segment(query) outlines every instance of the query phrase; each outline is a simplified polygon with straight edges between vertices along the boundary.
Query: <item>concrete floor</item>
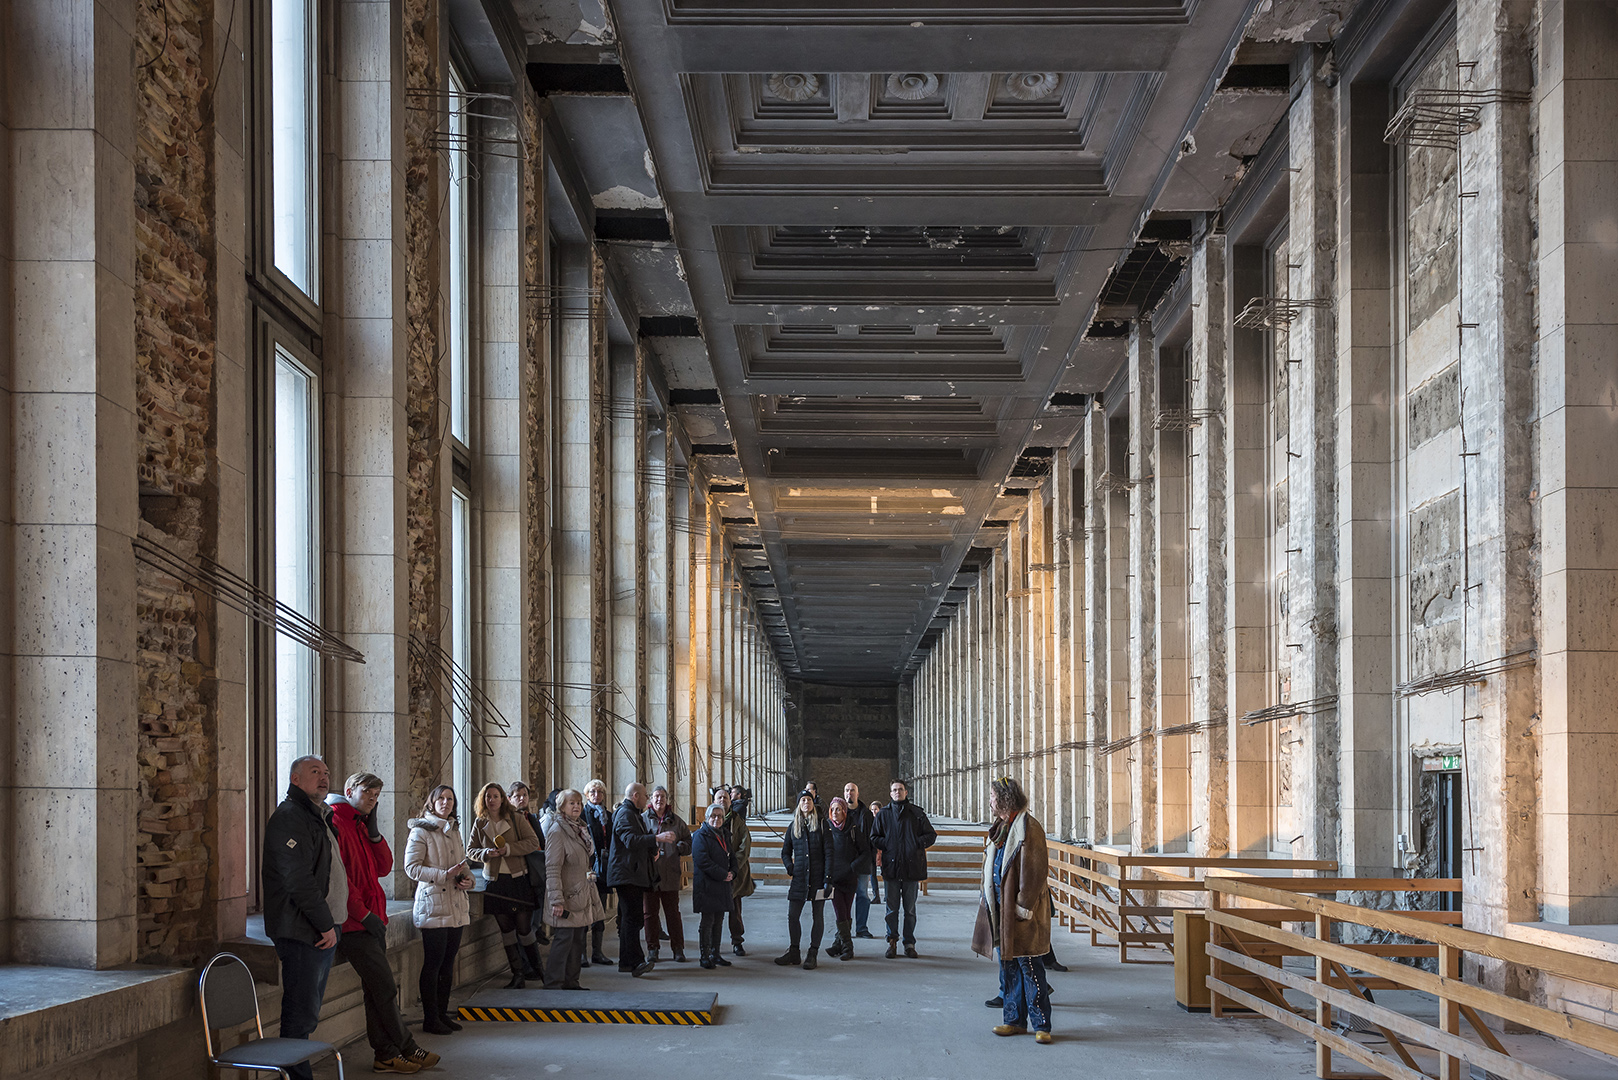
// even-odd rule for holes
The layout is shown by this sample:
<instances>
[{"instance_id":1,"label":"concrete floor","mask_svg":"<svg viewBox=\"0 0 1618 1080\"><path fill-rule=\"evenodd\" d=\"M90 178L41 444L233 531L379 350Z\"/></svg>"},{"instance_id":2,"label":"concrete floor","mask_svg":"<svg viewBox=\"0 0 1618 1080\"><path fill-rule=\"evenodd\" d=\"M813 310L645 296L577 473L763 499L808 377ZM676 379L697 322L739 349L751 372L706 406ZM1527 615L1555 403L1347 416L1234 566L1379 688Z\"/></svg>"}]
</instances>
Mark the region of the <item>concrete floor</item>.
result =
<instances>
[{"instance_id":1,"label":"concrete floor","mask_svg":"<svg viewBox=\"0 0 1618 1080\"><path fill-rule=\"evenodd\" d=\"M940 892L920 900L917 960L882 959L883 941L859 940L856 961L826 960L813 972L777 967L770 961L786 949L785 887L771 886L747 901L749 957L732 959L735 966L710 973L695 965L694 917L689 916L691 964L664 963L642 980L595 967L584 972L583 984L599 989L710 990L720 995L717 1023L700 1029L621 1025L473 1024L452 1037L419 1036L422 1044L444 1055L444 1063L428 1075L500 1080L577 1076L600 1080L669 1080L767 1077L788 1080L982 1078L1056 1069L1063 1075L1251 1080L1313 1076L1311 1045L1269 1023L1248 1019L1218 1021L1183 1011L1174 1004L1172 967L1117 964L1114 949L1089 947L1076 934L1058 937L1058 956L1072 971L1052 974L1055 1044L1041 1047L1031 1037L999 1038L989 1032L1000 1016L982 1003L997 991L996 967L969 952L976 897L964 891ZM368 1067L362 1042L348 1053L358 1073ZM883 933L873 912L872 932Z\"/></svg>"}]
</instances>

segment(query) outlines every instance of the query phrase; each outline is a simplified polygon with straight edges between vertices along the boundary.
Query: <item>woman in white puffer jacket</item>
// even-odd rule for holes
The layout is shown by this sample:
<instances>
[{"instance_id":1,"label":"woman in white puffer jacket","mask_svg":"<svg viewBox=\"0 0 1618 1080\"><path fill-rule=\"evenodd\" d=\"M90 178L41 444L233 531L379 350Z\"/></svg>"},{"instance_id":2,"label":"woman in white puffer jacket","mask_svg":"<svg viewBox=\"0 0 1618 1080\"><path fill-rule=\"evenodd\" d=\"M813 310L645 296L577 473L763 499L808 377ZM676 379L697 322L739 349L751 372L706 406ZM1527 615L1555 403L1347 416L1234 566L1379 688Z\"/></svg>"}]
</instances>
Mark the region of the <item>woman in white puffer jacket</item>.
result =
<instances>
[{"instance_id":1,"label":"woman in white puffer jacket","mask_svg":"<svg viewBox=\"0 0 1618 1080\"><path fill-rule=\"evenodd\" d=\"M448 1001L454 978L454 964L464 928L470 922L467 892L474 884L466 863L466 854L460 833L455 792L448 785L439 785L429 795L420 818L410 819L405 861L406 875L417 883L412 916L423 940L423 965L419 980L425 1032L445 1035L462 1028L449 1014Z\"/></svg>"}]
</instances>

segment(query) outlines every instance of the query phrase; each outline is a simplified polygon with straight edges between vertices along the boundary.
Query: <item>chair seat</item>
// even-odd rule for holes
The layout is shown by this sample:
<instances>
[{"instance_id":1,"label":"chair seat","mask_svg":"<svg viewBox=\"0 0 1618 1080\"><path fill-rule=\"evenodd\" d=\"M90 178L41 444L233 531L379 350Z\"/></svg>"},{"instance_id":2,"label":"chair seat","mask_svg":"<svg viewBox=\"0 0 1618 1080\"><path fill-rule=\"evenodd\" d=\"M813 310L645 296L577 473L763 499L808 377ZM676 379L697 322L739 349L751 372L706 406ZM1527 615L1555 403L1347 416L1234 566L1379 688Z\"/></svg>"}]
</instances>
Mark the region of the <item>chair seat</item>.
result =
<instances>
[{"instance_id":1,"label":"chair seat","mask_svg":"<svg viewBox=\"0 0 1618 1080\"><path fill-rule=\"evenodd\" d=\"M257 1066L271 1068L282 1068L325 1056L336 1049L330 1044L306 1039L266 1038L251 1041L240 1046L222 1050L213 1059L219 1066Z\"/></svg>"}]
</instances>

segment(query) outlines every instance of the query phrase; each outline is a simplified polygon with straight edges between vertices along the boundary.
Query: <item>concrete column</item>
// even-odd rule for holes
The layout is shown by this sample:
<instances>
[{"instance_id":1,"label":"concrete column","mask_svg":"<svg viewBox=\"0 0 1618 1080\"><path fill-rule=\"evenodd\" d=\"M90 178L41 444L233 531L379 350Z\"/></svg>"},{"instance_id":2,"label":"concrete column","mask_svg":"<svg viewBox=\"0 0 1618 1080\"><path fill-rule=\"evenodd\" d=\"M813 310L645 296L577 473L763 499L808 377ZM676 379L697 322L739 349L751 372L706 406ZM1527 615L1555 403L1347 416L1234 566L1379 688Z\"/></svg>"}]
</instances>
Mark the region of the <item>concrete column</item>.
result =
<instances>
[{"instance_id":1,"label":"concrete column","mask_svg":"<svg viewBox=\"0 0 1618 1080\"><path fill-rule=\"evenodd\" d=\"M1023 669L1026 673L1025 738L1024 750L1031 756L1010 773L1021 776L1025 791L1038 807L1048 807L1047 775L1049 736L1048 642L1046 612L1049 593L1049 572L1030 569L1049 562L1045 540L1045 507L1041 490L1037 487L1030 492L1024 517L1026 560L1023 579L1025 626Z\"/></svg>"},{"instance_id":2,"label":"concrete column","mask_svg":"<svg viewBox=\"0 0 1618 1080\"><path fill-rule=\"evenodd\" d=\"M132 4L67 5L46 0L22 0L11 4L7 44L11 183L5 216L12 224L6 384L14 530L6 529L13 620L14 707L5 709L16 761L8 760L11 865L7 869L12 961L100 969L136 960L136 836L138 800L135 564L130 539L137 533L137 429L135 390L134 57Z\"/></svg>"},{"instance_id":3,"label":"concrete column","mask_svg":"<svg viewBox=\"0 0 1618 1080\"><path fill-rule=\"evenodd\" d=\"M1157 412L1157 346L1149 318L1138 319L1131 337L1127 368L1129 395L1128 532L1127 537L1128 569L1127 660L1131 697L1127 731L1139 740L1124 752L1130 763L1130 817L1135 828L1131 847L1140 852L1158 850L1158 741L1153 733L1158 725L1157 674L1158 638L1157 504L1160 481L1155 423Z\"/></svg>"},{"instance_id":4,"label":"concrete column","mask_svg":"<svg viewBox=\"0 0 1618 1080\"><path fill-rule=\"evenodd\" d=\"M1229 851L1228 699L1227 578L1228 569L1227 438L1227 241L1223 232L1206 235L1194 248L1191 262L1190 411L1198 419L1189 436L1188 601L1190 668L1190 721L1200 726L1192 737L1192 852L1209 858Z\"/></svg>"},{"instance_id":5,"label":"concrete column","mask_svg":"<svg viewBox=\"0 0 1618 1080\"><path fill-rule=\"evenodd\" d=\"M1611 234L1597 224L1606 212L1599 197L1618 157L1599 99L1618 86L1618 66L1614 65L1615 28L1610 6L1563 2L1544 5L1539 86L1540 264L1539 427L1542 627L1539 660L1543 805L1541 831L1546 920L1581 924L1618 922L1618 894L1610 870L1618 861L1610 852L1618 803L1610 780L1618 732L1611 704L1618 696L1618 643L1610 599L1618 594L1618 540L1596 523L1618 520L1618 492L1614 486L1615 398L1611 361L1618 338Z\"/></svg>"},{"instance_id":6,"label":"concrete column","mask_svg":"<svg viewBox=\"0 0 1618 1080\"><path fill-rule=\"evenodd\" d=\"M616 795L631 781L646 776L641 753L646 741L638 726L643 721L637 710L642 682L640 669L643 592L637 585L644 572L644 550L639 522L642 504L639 475L644 443L640 437L641 415L637 348L615 345L609 348L609 453L608 462L609 512L607 545L611 657L610 676L611 690L597 698L603 709L612 711L606 719L611 735L609 791Z\"/></svg>"},{"instance_id":7,"label":"concrete column","mask_svg":"<svg viewBox=\"0 0 1618 1080\"><path fill-rule=\"evenodd\" d=\"M1111 712L1108 738L1117 741L1133 733L1139 684L1131 679L1130 649L1132 597L1130 527L1130 494L1107 488L1105 499L1109 564L1107 643ZM1111 843L1135 848L1138 838L1135 830L1136 776L1132 766L1136 756L1125 747L1109 751L1105 759L1111 774ZM1127 448L1130 417L1127 410L1109 418L1108 465L1115 478L1129 478L1127 451L1122 459L1114 457L1112 443L1120 442ZM1121 429L1123 438L1113 438Z\"/></svg>"},{"instance_id":8,"label":"concrete column","mask_svg":"<svg viewBox=\"0 0 1618 1080\"><path fill-rule=\"evenodd\" d=\"M1383 877L1397 871L1395 777L1399 775L1394 724L1394 625L1393 440L1389 398L1392 324L1389 200L1389 149L1383 137L1388 118L1388 87L1356 84L1339 90L1343 147L1339 193L1337 430L1338 640L1341 831L1340 859L1344 873Z\"/></svg>"},{"instance_id":9,"label":"concrete column","mask_svg":"<svg viewBox=\"0 0 1618 1080\"><path fill-rule=\"evenodd\" d=\"M671 461L668 465L669 517L668 537L670 546L669 567L671 589L667 622L669 638L667 648L672 677L670 692L670 755L681 763L682 771L673 778L681 787L670 789L683 794L682 807L707 806L707 792L700 776L694 705L693 621L699 605L693 601L700 596L694 564L690 490L685 480L676 479Z\"/></svg>"},{"instance_id":10,"label":"concrete column","mask_svg":"<svg viewBox=\"0 0 1618 1080\"><path fill-rule=\"evenodd\" d=\"M1070 448L1058 448L1052 465L1050 514L1052 542L1048 554L1055 566L1049 575L1051 583L1051 675L1053 711L1052 739L1058 745L1081 739L1075 732L1076 707L1081 696L1076 687L1082 683L1083 653L1074 649L1076 625L1073 607L1074 574L1073 511L1074 480ZM1071 748L1054 752L1052 760L1050 806L1045 809L1046 828L1053 836L1071 838L1077 835L1076 820L1079 804L1075 770L1077 759Z\"/></svg>"},{"instance_id":11,"label":"concrete column","mask_svg":"<svg viewBox=\"0 0 1618 1080\"><path fill-rule=\"evenodd\" d=\"M1088 661L1084 672L1086 709L1084 738L1090 744L1086 751L1086 788L1089 797L1088 810L1092 842L1110 841L1110 764L1100 748L1110 737L1109 610L1110 560L1106 522L1107 492L1100 479L1107 469L1106 416L1098 402L1086 413L1080 438L1084 459L1085 477L1083 589Z\"/></svg>"},{"instance_id":12,"label":"concrete column","mask_svg":"<svg viewBox=\"0 0 1618 1080\"><path fill-rule=\"evenodd\" d=\"M1530 649L1535 641L1535 599L1546 603L1543 648L1554 655L1613 638L1611 608L1586 587L1612 581L1610 573L1551 580L1556 589L1536 598L1533 503L1535 483L1610 484L1613 471L1595 456L1595 446L1611 451L1614 428L1610 353L1599 376L1564 380L1566 354L1553 356L1546 380L1563 375L1563 398L1552 392L1543 429L1546 442L1595 467L1587 474L1573 463L1535 477L1532 428L1523 420L1534 413L1535 296L1530 274L1535 244L1531 187L1532 112L1527 104L1504 104L1484 109L1479 130L1462 138L1458 172L1465 197L1460 212L1460 353L1461 421L1468 457L1463 458L1467 552L1464 657L1480 664ZM1493 934L1540 914L1535 891L1539 846L1532 816L1523 812L1555 780L1552 772L1536 787L1533 734L1556 730L1543 724L1535 670L1522 666L1461 690L1465 720L1463 759L1473 815L1464 834L1465 925ZM1461 3L1457 17L1458 58L1471 64L1469 87L1526 92L1532 87L1534 5L1517 1ZM1537 242L1552 262L1540 292L1547 305L1540 326L1567 325L1566 297L1593 321L1612 312L1611 231L1586 215L1575 197L1574 220L1599 230L1586 248L1570 250L1566 216ZM1546 890L1546 914L1556 912L1559 898L1604 922L1618 914L1610 860L1592 852L1590 862ZM1564 116L1579 127L1550 135L1541 144L1554 157L1558 144L1569 157L1613 146L1608 111L1563 85ZM1591 762L1589 770L1569 775L1571 799L1601 789L1604 807L1614 807L1610 769ZM1575 26L1601 38L1576 45L1594 58L1612 44L1611 13L1599 4ZM1486 962L1487 981L1510 992L1524 991L1522 970ZM1606 181L1611 167L1598 160L1574 171ZM1591 611L1588 620L1568 625L1558 614ZM1557 246L1573 274L1556 273ZM1582 69L1563 53L1563 77ZM1610 724L1610 698L1604 698L1599 724ZM1591 195L1587 207L1611 207L1607 197ZM1600 401L1589 411L1566 406ZM1587 824L1567 821L1581 835ZM1602 628L1587 639L1585 625ZM1582 143L1584 131L1599 141Z\"/></svg>"},{"instance_id":13,"label":"concrete column","mask_svg":"<svg viewBox=\"0 0 1618 1080\"><path fill-rule=\"evenodd\" d=\"M391 73L396 41L390 19L378 19L370 5L343 3L338 17L346 29L335 44L340 102L366 101L366 108L344 109L332 132L336 172L346 210L338 222L326 223L329 257L345 271L325 283L326 336L323 449L326 508L325 604L342 637L366 656L366 664L324 664L328 761L338 752L355 767L378 773L387 781L380 812L397 836L420 805L410 796L419 779L412 748L408 662L411 587L407 487L409 431L406 394L408 338L404 257L407 240L403 138L396 122L403 107L403 88Z\"/></svg>"},{"instance_id":14,"label":"concrete column","mask_svg":"<svg viewBox=\"0 0 1618 1080\"><path fill-rule=\"evenodd\" d=\"M1291 655L1291 702L1329 702L1293 720L1292 789L1299 840L1292 854L1305 858L1336 858L1339 842L1337 709L1337 522L1336 499L1337 340L1334 311L1327 308L1304 308L1292 323L1288 335L1290 445L1288 585L1289 608L1282 645ZM1327 52L1318 48L1309 54L1307 75L1289 114L1290 159L1294 172L1290 190L1290 296L1299 300L1332 298L1336 291L1337 194L1337 140L1335 94L1328 85Z\"/></svg>"},{"instance_id":15,"label":"concrete column","mask_svg":"<svg viewBox=\"0 0 1618 1080\"><path fill-rule=\"evenodd\" d=\"M1156 675L1157 725L1160 730L1182 729L1190 722L1188 652L1188 611L1186 586L1188 485L1187 480L1187 431L1176 427L1158 428L1154 421L1150 435L1155 438L1157 462L1155 491L1156 591L1158 606L1155 637L1157 648ZM1190 732L1160 736L1157 741L1158 838L1163 851L1187 851L1191 842ZM1160 410L1185 407L1186 349L1178 349L1169 364L1159 352L1157 374Z\"/></svg>"},{"instance_id":16,"label":"concrete column","mask_svg":"<svg viewBox=\"0 0 1618 1080\"><path fill-rule=\"evenodd\" d=\"M712 762L713 728L711 704L713 693L711 664L714 647L711 631L713 550L707 503L700 484L692 474L688 479L687 506L689 561L689 618L687 662L689 693L690 764L694 787L703 794L718 782Z\"/></svg>"},{"instance_id":17,"label":"concrete column","mask_svg":"<svg viewBox=\"0 0 1618 1080\"><path fill-rule=\"evenodd\" d=\"M659 781L669 789L671 800L680 805L679 777L675 769L676 724L669 705L673 697L673 673L670 666L670 606L674 584L670 575L672 543L667 523L673 492L666 458L666 417L660 416L647 422L643 476L645 555L643 562L645 621L642 628L645 651L645 676L641 687L646 702L642 720L662 745L663 761L648 760L648 766L657 768Z\"/></svg>"},{"instance_id":18,"label":"concrete column","mask_svg":"<svg viewBox=\"0 0 1618 1080\"><path fill-rule=\"evenodd\" d=\"M1271 851L1272 792L1268 726L1243 725L1242 715L1271 704L1272 656L1269 643L1272 572L1266 549L1270 542L1268 453L1267 438L1272 375L1264 333L1232 328L1224 410L1226 418L1224 467L1225 532L1222 539L1211 535L1209 542L1221 546L1226 564L1225 633L1227 843L1231 851L1259 855ZM1231 328L1233 313L1264 292L1262 253L1246 250L1231 254L1225 325ZM1210 576L1216 556L1209 554Z\"/></svg>"},{"instance_id":19,"label":"concrete column","mask_svg":"<svg viewBox=\"0 0 1618 1080\"><path fill-rule=\"evenodd\" d=\"M565 719L572 752L560 755L567 786L580 789L592 778L610 779L604 767L608 743L597 730L592 686L597 680L593 652L594 587L592 577L594 542L592 441L600 417L592 402L592 317L574 313L574 305L561 305L560 348L554 382L558 475L555 482L556 649L559 685L553 694ZM567 296L590 295L592 254L585 247L573 246L563 248L557 282Z\"/></svg>"},{"instance_id":20,"label":"concrete column","mask_svg":"<svg viewBox=\"0 0 1618 1080\"><path fill-rule=\"evenodd\" d=\"M475 677L511 727L510 737L492 740L493 759L483 763L490 778L530 777L529 783L544 783L527 754L532 745L525 729L526 684L523 651L526 630L522 620L525 577L522 554L525 534L521 428L523 420L520 382L524 294L521 244L522 172L518 159L493 154L479 157L479 182L473 189L480 202L477 283L480 293L481 333L474 334L471 387L473 404L474 542L481 553L473 560L481 579L474 595L481 608L474 620L480 639L474 654ZM515 126L504 120L484 122L491 138L515 138ZM394 836L408 836L407 821L420 807L401 806L404 816Z\"/></svg>"}]
</instances>

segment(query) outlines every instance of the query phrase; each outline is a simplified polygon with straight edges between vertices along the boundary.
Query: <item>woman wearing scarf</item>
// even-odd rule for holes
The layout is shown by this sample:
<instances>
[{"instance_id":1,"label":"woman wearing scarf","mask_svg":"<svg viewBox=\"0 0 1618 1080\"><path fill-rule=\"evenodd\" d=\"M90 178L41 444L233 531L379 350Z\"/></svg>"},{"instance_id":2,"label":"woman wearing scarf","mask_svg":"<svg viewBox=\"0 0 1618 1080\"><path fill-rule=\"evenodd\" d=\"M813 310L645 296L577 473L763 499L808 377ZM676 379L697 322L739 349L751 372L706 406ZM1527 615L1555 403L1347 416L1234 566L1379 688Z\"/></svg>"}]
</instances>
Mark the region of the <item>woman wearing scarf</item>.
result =
<instances>
[{"instance_id":1,"label":"woman wearing scarf","mask_svg":"<svg viewBox=\"0 0 1618 1080\"><path fill-rule=\"evenodd\" d=\"M836 937L827 954L843 961L853 960L853 906L860 875L869 872L870 842L859 822L850 815L848 803L841 797L833 797L829 802L827 835L828 858L827 879L832 889L832 902L836 924Z\"/></svg>"},{"instance_id":2,"label":"woman wearing scarf","mask_svg":"<svg viewBox=\"0 0 1618 1080\"><path fill-rule=\"evenodd\" d=\"M731 908L732 890L737 864L730 837L725 827L726 808L720 801L707 807L704 823L692 837L693 911L699 915L699 946L701 954L700 966L706 969L732 965L720 953L724 919Z\"/></svg>"},{"instance_id":3,"label":"woman wearing scarf","mask_svg":"<svg viewBox=\"0 0 1618 1080\"><path fill-rule=\"evenodd\" d=\"M496 919L512 975L506 989L520 989L525 987L525 963L534 970L538 968L537 939L531 922L538 898L529 880L526 856L541 847L527 816L513 809L501 785L489 782L480 790L475 805L476 817L466 854L484 863L485 888L482 910Z\"/></svg>"},{"instance_id":4,"label":"woman wearing scarf","mask_svg":"<svg viewBox=\"0 0 1618 1080\"><path fill-rule=\"evenodd\" d=\"M604 908L594 879L595 846L588 825L583 821L584 797L575 789L562 789L554 794L555 811L544 815L546 875L544 922L553 929L552 942L545 964L544 985L546 989L583 989L578 980L591 925L604 918Z\"/></svg>"},{"instance_id":5,"label":"woman wearing scarf","mask_svg":"<svg viewBox=\"0 0 1618 1080\"><path fill-rule=\"evenodd\" d=\"M973 935L972 951L989 958L998 949L1004 1021L992 1029L997 1036L1026 1034L1031 1022L1038 1043L1051 1043L1049 995L1040 976L1040 959L1050 948L1047 838L1042 827L1027 811L1028 798L1014 778L1002 777L991 784L991 810L996 820L990 830L983 863L980 907Z\"/></svg>"}]
</instances>

